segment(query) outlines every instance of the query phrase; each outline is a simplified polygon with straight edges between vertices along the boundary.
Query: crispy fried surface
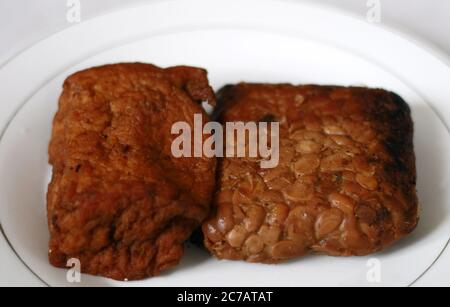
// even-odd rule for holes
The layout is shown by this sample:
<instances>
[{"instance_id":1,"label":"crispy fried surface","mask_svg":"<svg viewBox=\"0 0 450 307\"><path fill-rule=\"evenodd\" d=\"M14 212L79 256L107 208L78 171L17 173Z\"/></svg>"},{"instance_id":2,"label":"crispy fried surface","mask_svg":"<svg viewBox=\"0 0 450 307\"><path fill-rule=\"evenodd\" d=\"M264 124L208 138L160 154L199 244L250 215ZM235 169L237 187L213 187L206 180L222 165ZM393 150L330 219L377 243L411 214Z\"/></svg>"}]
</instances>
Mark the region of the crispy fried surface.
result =
<instances>
[{"instance_id":1,"label":"crispy fried surface","mask_svg":"<svg viewBox=\"0 0 450 307\"><path fill-rule=\"evenodd\" d=\"M219 186L212 216L203 226L206 247L219 258L269 263L275 263L312 252L318 252L336 256L365 255L384 249L412 231L418 223L418 205L415 186L416 179L415 160L413 149L413 126L408 105L395 94L380 90L360 88L249 84L225 87L219 94L219 117L222 122L275 120L280 122L280 165L273 169L261 169L258 160L243 158L226 158L219 168Z\"/></svg>"},{"instance_id":2,"label":"crispy fried surface","mask_svg":"<svg viewBox=\"0 0 450 307\"><path fill-rule=\"evenodd\" d=\"M94 68L74 74L66 80L55 118L51 143L49 148L50 162L53 167L53 177L48 189L48 223L51 236L49 258L51 263L58 267L65 267L69 258L80 258L82 272L118 279L139 279L155 275L178 264L183 252L183 243L208 214L215 181L215 159L199 158L173 158L171 154L171 143L175 136L171 135L171 124L183 120L192 124L194 113L200 113L207 117L198 103L205 100L214 103L214 93L210 87L204 70L190 67L177 67L165 69L143 64L119 64Z\"/></svg>"}]
</instances>

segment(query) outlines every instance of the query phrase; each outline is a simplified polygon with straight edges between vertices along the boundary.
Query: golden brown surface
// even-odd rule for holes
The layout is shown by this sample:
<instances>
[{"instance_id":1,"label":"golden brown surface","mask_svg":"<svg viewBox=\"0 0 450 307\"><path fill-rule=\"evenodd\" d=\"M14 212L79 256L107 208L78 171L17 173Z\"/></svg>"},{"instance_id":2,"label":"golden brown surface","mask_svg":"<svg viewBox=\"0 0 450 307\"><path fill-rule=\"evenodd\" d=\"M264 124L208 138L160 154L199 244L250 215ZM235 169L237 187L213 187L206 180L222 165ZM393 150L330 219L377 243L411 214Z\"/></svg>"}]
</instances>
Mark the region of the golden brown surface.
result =
<instances>
[{"instance_id":1,"label":"golden brown surface","mask_svg":"<svg viewBox=\"0 0 450 307\"><path fill-rule=\"evenodd\" d=\"M401 98L392 93L375 89L308 86L241 84L225 87L219 94L219 117L222 122L245 121L280 121L280 165L273 169L261 169L258 160L242 158L227 158L220 164L218 188L212 216L203 226L206 247L219 258L254 262L275 263L312 252L324 253L337 256L364 255L382 250L409 233L416 227L418 220L418 205L415 188L416 176L412 137L413 127L409 107Z\"/></svg>"},{"instance_id":2,"label":"golden brown surface","mask_svg":"<svg viewBox=\"0 0 450 307\"><path fill-rule=\"evenodd\" d=\"M118 279L139 279L155 275L178 264L183 252L183 243L208 214L215 181L215 159L173 158L170 151L172 142L171 127L174 122L185 121L192 124L194 113L205 113L198 103L205 100L214 103L214 93L210 87L204 70L190 67L177 67L165 69L143 64L120 64L95 68L77 73L66 80L55 119L50 147L50 162L53 166L53 176L48 193L48 223L51 236L49 258L51 263L58 267L65 267L68 258L79 258L83 272Z\"/></svg>"}]
</instances>

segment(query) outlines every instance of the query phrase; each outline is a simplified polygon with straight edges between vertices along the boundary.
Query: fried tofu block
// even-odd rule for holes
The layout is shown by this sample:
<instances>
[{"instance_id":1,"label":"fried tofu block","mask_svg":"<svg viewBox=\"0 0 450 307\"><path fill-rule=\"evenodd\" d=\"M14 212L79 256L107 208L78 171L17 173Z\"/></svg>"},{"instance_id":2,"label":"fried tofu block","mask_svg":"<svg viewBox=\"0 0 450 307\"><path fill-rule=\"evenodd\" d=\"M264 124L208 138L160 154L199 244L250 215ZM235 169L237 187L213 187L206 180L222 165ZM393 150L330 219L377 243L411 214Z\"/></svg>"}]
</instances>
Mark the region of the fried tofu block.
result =
<instances>
[{"instance_id":1,"label":"fried tofu block","mask_svg":"<svg viewBox=\"0 0 450 307\"><path fill-rule=\"evenodd\" d=\"M89 69L72 75L66 80L55 118L49 152L53 175L48 191L48 224L51 237L50 241L49 260L54 266L65 268L68 260L72 258L80 259L82 272L103 276L118 280L134 280L156 275L177 265L183 254L183 244L208 215L215 182L216 158L174 158L171 153L171 143L175 136L171 135L171 127L174 122L183 121L192 124L195 113L208 117L199 104L204 101L215 102L214 93L208 83L206 71L197 68L179 67L163 69L150 65L136 63L111 65Z\"/></svg>"},{"instance_id":2,"label":"fried tofu block","mask_svg":"<svg viewBox=\"0 0 450 307\"><path fill-rule=\"evenodd\" d=\"M246 158L225 158L219 167L219 182L211 217L203 225L206 247L219 259L245 260L250 262L277 263L313 252L337 256L365 255L383 250L414 230L418 222L418 202L416 194L416 180L415 157L413 149L413 124L408 105L398 96L385 90L362 88L252 84L245 84L223 87L218 96L219 106L218 118L223 122L243 121L247 122L276 121L280 123L280 162L276 168L262 169L258 160Z\"/></svg>"}]
</instances>

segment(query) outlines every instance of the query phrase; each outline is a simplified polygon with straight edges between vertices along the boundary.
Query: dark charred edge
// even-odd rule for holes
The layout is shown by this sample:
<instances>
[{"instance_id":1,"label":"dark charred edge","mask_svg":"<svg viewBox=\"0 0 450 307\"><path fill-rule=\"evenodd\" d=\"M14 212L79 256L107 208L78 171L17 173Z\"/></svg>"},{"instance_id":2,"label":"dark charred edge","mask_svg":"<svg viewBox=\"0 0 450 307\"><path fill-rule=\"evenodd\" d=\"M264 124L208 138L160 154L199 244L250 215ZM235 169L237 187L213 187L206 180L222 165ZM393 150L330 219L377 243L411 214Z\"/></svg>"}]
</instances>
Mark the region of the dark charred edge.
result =
<instances>
[{"instance_id":1,"label":"dark charred edge","mask_svg":"<svg viewBox=\"0 0 450 307\"><path fill-rule=\"evenodd\" d=\"M211 115L212 120L220 120L221 116L222 116L223 112L229 108L229 104L233 101L234 93L233 95L234 90L237 86L235 85L228 84L230 85L226 85L221 88L216 92L216 96L217 104L213 112L212 117Z\"/></svg>"},{"instance_id":2,"label":"dark charred edge","mask_svg":"<svg viewBox=\"0 0 450 307\"><path fill-rule=\"evenodd\" d=\"M411 111L410 107L406 101L396 93L378 90L375 103L371 112L375 116L374 121L380 124L385 133L386 137L383 144L393 161L385 166L385 171L391 175L389 176L395 185L399 187L407 198L410 205L408 209L404 213L407 220L412 222L404 225L403 233L407 234L412 232L416 227L418 223L418 200L416 188L417 177L416 166L416 160L413 141L414 125L411 115Z\"/></svg>"}]
</instances>

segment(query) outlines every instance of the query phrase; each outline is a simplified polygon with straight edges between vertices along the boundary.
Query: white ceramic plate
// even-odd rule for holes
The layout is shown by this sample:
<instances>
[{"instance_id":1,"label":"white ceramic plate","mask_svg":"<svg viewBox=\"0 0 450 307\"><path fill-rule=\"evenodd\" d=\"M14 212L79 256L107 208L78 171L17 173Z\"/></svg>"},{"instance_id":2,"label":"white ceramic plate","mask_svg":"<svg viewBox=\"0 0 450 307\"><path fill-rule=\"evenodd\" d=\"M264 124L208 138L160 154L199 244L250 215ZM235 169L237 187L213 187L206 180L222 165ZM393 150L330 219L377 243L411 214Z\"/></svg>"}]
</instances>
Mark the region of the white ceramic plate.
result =
<instances>
[{"instance_id":1,"label":"white ceramic plate","mask_svg":"<svg viewBox=\"0 0 450 307\"><path fill-rule=\"evenodd\" d=\"M47 164L47 150L52 120L63 80L71 73L90 66L123 61L142 61L164 66L180 64L196 65L208 69L211 82L216 89L226 84L242 81L308 83L373 86L393 90L405 98L411 105L416 126L415 141L419 179L418 188L423 211L420 225L414 234L386 252L364 258L335 258L323 256L313 256L279 265L271 266L214 260L198 248L189 248L181 266L162 276L138 282L122 283L102 278L83 275L81 285L184 286L304 286L383 285L406 286L418 283L450 284L450 275L438 268L448 267L449 259L444 251L449 240L450 226L450 140L447 126L450 121L450 68L429 50L408 39L382 28L329 9L288 1L256 0L183 0L179 1L154 1L149 4L117 12L88 21L53 36L23 53L0 70L0 126L3 132L0 144L0 217L4 233L18 257L43 283L53 286L68 286L66 271L53 268L47 261L48 234L46 221L45 194L51 170ZM379 259L381 266L381 283L370 283L366 277L370 258ZM21 271L6 266L1 278L12 278ZM2 257L16 258L15 254L1 246Z\"/></svg>"}]
</instances>

